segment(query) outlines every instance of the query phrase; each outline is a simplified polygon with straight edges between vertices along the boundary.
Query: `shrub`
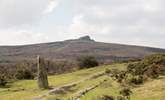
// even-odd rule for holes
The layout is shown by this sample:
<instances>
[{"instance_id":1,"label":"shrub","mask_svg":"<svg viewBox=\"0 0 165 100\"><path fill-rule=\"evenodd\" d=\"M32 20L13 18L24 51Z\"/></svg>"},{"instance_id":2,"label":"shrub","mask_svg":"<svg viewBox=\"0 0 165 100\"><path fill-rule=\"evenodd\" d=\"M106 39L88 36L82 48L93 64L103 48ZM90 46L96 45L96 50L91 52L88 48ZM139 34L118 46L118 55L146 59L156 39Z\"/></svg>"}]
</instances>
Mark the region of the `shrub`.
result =
<instances>
[{"instance_id":1,"label":"shrub","mask_svg":"<svg viewBox=\"0 0 165 100\"><path fill-rule=\"evenodd\" d=\"M123 88L120 92L120 93L125 99L130 100L130 96L132 93L132 91L128 88L127 87Z\"/></svg>"},{"instance_id":2,"label":"shrub","mask_svg":"<svg viewBox=\"0 0 165 100\"><path fill-rule=\"evenodd\" d=\"M131 73L133 75L143 75L146 69L147 69L147 65L145 63L141 62L136 62L138 63L129 64L127 67L127 72Z\"/></svg>"},{"instance_id":3,"label":"shrub","mask_svg":"<svg viewBox=\"0 0 165 100\"><path fill-rule=\"evenodd\" d=\"M111 70L107 68L106 67L105 72L106 74L110 74L111 72Z\"/></svg>"},{"instance_id":4,"label":"shrub","mask_svg":"<svg viewBox=\"0 0 165 100\"><path fill-rule=\"evenodd\" d=\"M0 75L0 86L4 87L7 83L7 81L4 75Z\"/></svg>"},{"instance_id":5,"label":"shrub","mask_svg":"<svg viewBox=\"0 0 165 100\"><path fill-rule=\"evenodd\" d=\"M34 79L34 75L31 71L27 69L23 69L23 70L20 69L16 71L18 72L15 73L15 78L20 80L23 79Z\"/></svg>"},{"instance_id":6,"label":"shrub","mask_svg":"<svg viewBox=\"0 0 165 100\"><path fill-rule=\"evenodd\" d=\"M117 82L121 83L122 81L123 80L124 80L126 76L126 72L124 71L120 71L117 78Z\"/></svg>"},{"instance_id":7,"label":"shrub","mask_svg":"<svg viewBox=\"0 0 165 100\"><path fill-rule=\"evenodd\" d=\"M117 69L112 69L111 72L113 75L113 77L117 77L117 75L121 72Z\"/></svg>"},{"instance_id":8,"label":"shrub","mask_svg":"<svg viewBox=\"0 0 165 100\"><path fill-rule=\"evenodd\" d=\"M134 85L142 84L144 81L144 79L142 75L132 76L134 75L129 74L127 77L126 82L129 84L136 84Z\"/></svg>"},{"instance_id":9,"label":"shrub","mask_svg":"<svg viewBox=\"0 0 165 100\"><path fill-rule=\"evenodd\" d=\"M80 67L80 69L94 67L99 65L99 64L95 57L91 56L82 56L77 59L79 67Z\"/></svg>"},{"instance_id":10,"label":"shrub","mask_svg":"<svg viewBox=\"0 0 165 100\"><path fill-rule=\"evenodd\" d=\"M146 56L143 61L143 62L147 64L148 65L157 64L161 65L159 64L165 65L165 54L152 54L154 55Z\"/></svg>"},{"instance_id":11,"label":"shrub","mask_svg":"<svg viewBox=\"0 0 165 100\"><path fill-rule=\"evenodd\" d=\"M145 73L146 73L147 76L151 78L158 78L159 76L159 71L160 73L159 66L155 64L151 64L153 65L148 66L148 68Z\"/></svg>"}]
</instances>

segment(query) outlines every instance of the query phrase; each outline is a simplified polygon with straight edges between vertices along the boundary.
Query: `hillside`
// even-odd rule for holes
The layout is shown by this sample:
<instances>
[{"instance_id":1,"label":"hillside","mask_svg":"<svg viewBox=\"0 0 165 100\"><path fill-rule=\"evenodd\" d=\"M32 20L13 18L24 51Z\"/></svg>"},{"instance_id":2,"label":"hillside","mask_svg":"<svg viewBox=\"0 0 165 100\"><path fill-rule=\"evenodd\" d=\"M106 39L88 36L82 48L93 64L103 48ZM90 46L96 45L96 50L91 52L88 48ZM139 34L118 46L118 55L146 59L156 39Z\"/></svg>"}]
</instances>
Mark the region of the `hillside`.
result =
<instances>
[{"instance_id":1,"label":"hillside","mask_svg":"<svg viewBox=\"0 0 165 100\"><path fill-rule=\"evenodd\" d=\"M75 72L64 74L59 75L55 75L49 76L49 83L51 87L52 88L56 88L70 84L80 82L79 84L74 87L70 88L66 93L60 92L56 94L56 92L54 95L50 95L47 97L41 99L52 100L50 99L54 100L55 97L53 96L58 96L59 94L60 98L62 98L68 100L67 98L69 98L75 95L75 93L79 92L79 91L91 86L98 84L101 81L108 78L106 75L102 75L97 77L91 77L97 75L104 72L106 68L119 69L124 69L126 65L122 64L113 64L115 65L102 66L94 68L87 69L81 70ZM0 87L0 94L1 100L13 100L14 97L15 99L16 100L32 100L36 97L48 93L49 90L42 90L38 89L36 80L20 80L13 82L9 83L6 87ZM83 81L84 80L86 81ZM81 82L82 81L84 82ZM46 99L47 98L49 99Z\"/></svg>"},{"instance_id":2,"label":"hillside","mask_svg":"<svg viewBox=\"0 0 165 100\"><path fill-rule=\"evenodd\" d=\"M26 60L31 60L35 58L37 56L35 55L40 55L48 59L54 60L56 59L61 60L65 59L70 60L72 60L81 55L86 54L94 55L99 59L105 61L107 60L108 61L120 60L132 58L140 58L150 54L156 53L165 52L165 49L152 48L148 47L136 46L127 45L108 43L98 42L93 40L88 36L84 36L86 37L80 37L79 39L75 39L57 42L45 43L29 45L17 46L0 46L0 63L9 63L21 61Z\"/></svg>"},{"instance_id":3,"label":"hillside","mask_svg":"<svg viewBox=\"0 0 165 100\"><path fill-rule=\"evenodd\" d=\"M14 100L55 100L55 98L60 98L60 100L67 100L72 97L76 96L76 95L84 90L94 86L98 84L103 81L103 83L97 87L91 90L81 97L80 96L80 100L97 100L97 98L103 95L110 95L115 96L119 95L119 93L121 86L117 82L106 75L102 75L97 77L93 77L95 74L95 76L105 71L105 69L109 68L110 69L115 69L124 70L127 64L115 64L111 65L103 66L87 69L81 70L74 72L65 74L49 76L49 82L52 89L48 90L42 90L38 89L36 80L21 80L14 82L10 83L4 88L5 87L0 87L0 94L1 100L13 100L14 97ZM164 80L165 82L165 77L161 76L160 78L154 80L150 80L141 85L132 88L133 93L131 96L131 100L164 100L164 95L165 91L164 87L165 85ZM71 84L75 83L78 85L75 85L69 88L65 88L64 90L56 91L54 90L60 87L65 86L65 87ZM34 98L39 98L37 97L41 97L40 99L36 99ZM108 80L106 81L103 80Z\"/></svg>"}]
</instances>

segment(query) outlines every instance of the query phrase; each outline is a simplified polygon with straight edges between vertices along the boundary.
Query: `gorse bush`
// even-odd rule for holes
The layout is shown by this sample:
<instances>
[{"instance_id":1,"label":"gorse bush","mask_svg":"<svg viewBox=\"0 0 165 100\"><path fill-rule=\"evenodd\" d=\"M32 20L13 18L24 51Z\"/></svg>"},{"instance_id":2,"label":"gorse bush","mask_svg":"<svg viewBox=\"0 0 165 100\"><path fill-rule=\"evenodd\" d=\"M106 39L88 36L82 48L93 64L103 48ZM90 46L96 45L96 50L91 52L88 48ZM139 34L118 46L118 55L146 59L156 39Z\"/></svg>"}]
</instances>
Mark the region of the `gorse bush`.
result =
<instances>
[{"instance_id":1,"label":"gorse bush","mask_svg":"<svg viewBox=\"0 0 165 100\"><path fill-rule=\"evenodd\" d=\"M164 73L165 73L165 56L164 54L160 55L162 54L155 55L157 54L149 56L146 57L142 60L138 62L134 62L129 64L127 67L126 71L122 71L114 69L107 69L106 68L105 73L112 77L112 79L116 80L118 83L122 83L120 84L124 86L132 85L132 86L134 85L138 85L144 83L148 78L152 78L153 79L157 78Z\"/></svg>"},{"instance_id":2,"label":"gorse bush","mask_svg":"<svg viewBox=\"0 0 165 100\"><path fill-rule=\"evenodd\" d=\"M120 94L123 95L121 96L125 98L125 100L130 100L130 95L132 94L132 90L131 92L130 88L124 87L124 88L120 90Z\"/></svg>"},{"instance_id":3,"label":"gorse bush","mask_svg":"<svg viewBox=\"0 0 165 100\"><path fill-rule=\"evenodd\" d=\"M134 85L142 84L144 81L143 76L140 75L134 76L130 74L129 74L126 79L126 82L129 84L136 84Z\"/></svg>"},{"instance_id":4,"label":"gorse bush","mask_svg":"<svg viewBox=\"0 0 165 100\"><path fill-rule=\"evenodd\" d=\"M77 59L79 67L80 67L80 69L94 67L99 65L99 64L95 57L91 56L82 56Z\"/></svg>"},{"instance_id":5,"label":"gorse bush","mask_svg":"<svg viewBox=\"0 0 165 100\"><path fill-rule=\"evenodd\" d=\"M155 64L161 65L165 65L165 54L153 54L155 55L146 56L143 61L144 63L148 65Z\"/></svg>"},{"instance_id":6,"label":"gorse bush","mask_svg":"<svg viewBox=\"0 0 165 100\"><path fill-rule=\"evenodd\" d=\"M128 65L127 70L127 71L133 75L146 75L151 78L158 78L161 73L165 73L165 56L164 54L160 55L162 54L155 55L157 54L149 56L148 56L144 58L145 59L141 61L136 63L130 64Z\"/></svg>"},{"instance_id":7,"label":"gorse bush","mask_svg":"<svg viewBox=\"0 0 165 100\"><path fill-rule=\"evenodd\" d=\"M145 71L145 74L149 77L154 78L158 78L159 77L160 69L158 65L154 64L151 65L147 67L149 68Z\"/></svg>"},{"instance_id":8,"label":"gorse bush","mask_svg":"<svg viewBox=\"0 0 165 100\"><path fill-rule=\"evenodd\" d=\"M146 79L147 81L147 78L152 78L154 79L160 77L158 76L165 73L165 54L153 54L155 55L151 55L146 57L141 61L134 63L129 64L127 67L127 73L131 74L127 76L130 76L126 78L128 83L139 84L143 83Z\"/></svg>"}]
</instances>

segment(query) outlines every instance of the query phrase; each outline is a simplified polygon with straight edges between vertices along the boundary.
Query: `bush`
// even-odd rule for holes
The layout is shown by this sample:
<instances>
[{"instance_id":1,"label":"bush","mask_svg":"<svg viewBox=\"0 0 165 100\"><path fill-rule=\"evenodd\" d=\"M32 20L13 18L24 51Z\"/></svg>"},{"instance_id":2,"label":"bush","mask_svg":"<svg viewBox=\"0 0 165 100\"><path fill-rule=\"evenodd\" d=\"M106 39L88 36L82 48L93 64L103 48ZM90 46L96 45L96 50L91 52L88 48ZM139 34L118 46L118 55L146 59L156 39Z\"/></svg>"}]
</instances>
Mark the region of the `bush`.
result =
<instances>
[{"instance_id":1,"label":"bush","mask_svg":"<svg viewBox=\"0 0 165 100\"><path fill-rule=\"evenodd\" d=\"M139 85L137 84L142 84L144 80L143 77L144 76L139 75L141 76L134 76L130 75L128 76L126 82L127 80L127 83L132 84Z\"/></svg>"},{"instance_id":2,"label":"bush","mask_svg":"<svg viewBox=\"0 0 165 100\"><path fill-rule=\"evenodd\" d=\"M126 76L126 72L124 71L120 71L120 73L119 73L117 78L117 82L122 83L122 82L125 78Z\"/></svg>"},{"instance_id":3,"label":"bush","mask_svg":"<svg viewBox=\"0 0 165 100\"><path fill-rule=\"evenodd\" d=\"M143 62L147 64L148 65L157 64L161 65L159 64L164 65L165 65L165 53L163 54L155 54L148 56L145 57L143 61Z\"/></svg>"},{"instance_id":4,"label":"bush","mask_svg":"<svg viewBox=\"0 0 165 100\"><path fill-rule=\"evenodd\" d=\"M0 86L4 87L7 83L7 81L4 75L0 75Z\"/></svg>"},{"instance_id":5,"label":"bush","mask_svg":"<svg viewBox=\"0 0 165 100\"><path fill-rule=\"evenodd\" d=\"M16 72L15 77L15 78L20 80L23 79L34 79L34 75L31 71L27 69L21 70L20 69Z\"/></svg>"},{"instance_id":6,"label":"bush","mask_svg":"<svg viewBox=\"0 0 165 100\"><path fill-rule=\"evenodd\" d=\"M82 56L77 59L79 67L81 68L79 69L88 68L94 67L99 65L99 64L95 57L91 56Z\"/></svg>"},{"instance_id":7,"label":"bush","mask_svg":"<svg viewBox=\"0 0 165 100\"><path fill-rule=\"evenodd\" d=\"M123 88L120 92L120 93L125 99L130 100L130 96L132 93L132 91L128 88L127 87Z\"/></svg>"},{"instance_id":8,"label":"bush","mask_svg":"<svg viewBox=\"0 0 165 100\"><path fill-rule=\"evenodd\" d=\"M160 73L159 66L155 64L153 64L149 66L145 73L146 73L147 76L151 78L158 78L159 76L159 71Z\"/></svg>"},{"instance_id":9,"label":"bush","mask_svg":"<svg viewBox=\"0 0 165 100\"><path fill-rule=\"evenodd\" d=\"M147 65L145 63L141 62L136 62L138 63L129 64L127 67L127 72L132 74L133 75L143 75L146 69L147 69Z\"/></svg>"},{"instance_id":10,"label":"bush","mask_svg":"<svg viewBox=\"0 0 165 100\"><path fill-rule=\"evenodd\" d=\"M106 74L110 74L111 72L111 70L107 68L106 67L105 72Z\"/></svg>"}]
</instances>

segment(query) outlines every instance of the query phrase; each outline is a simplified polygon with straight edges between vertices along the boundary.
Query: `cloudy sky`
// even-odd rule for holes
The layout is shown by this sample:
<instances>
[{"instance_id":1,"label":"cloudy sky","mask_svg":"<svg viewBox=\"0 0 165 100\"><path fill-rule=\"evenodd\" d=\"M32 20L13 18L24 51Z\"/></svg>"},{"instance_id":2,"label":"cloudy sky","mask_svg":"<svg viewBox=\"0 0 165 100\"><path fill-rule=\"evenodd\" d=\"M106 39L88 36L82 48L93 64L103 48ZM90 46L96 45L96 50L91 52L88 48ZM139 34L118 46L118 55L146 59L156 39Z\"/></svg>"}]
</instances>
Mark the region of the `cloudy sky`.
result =
<instances>
[{"instance_id":1,"label":"cloudy sky","mask_svg":"<svg viewBox=\"0 0 165 100\"><path fill-rule=\"evenodd\" d=\"M116 43L128 44L137 45L151 46L156 47L165 48L165 0L0 0L0 45L18 45L38 43L45 42L59 41L67 39L77 38L85 35L89 35L97 41Z\"/></svg>"}]
</instances>

